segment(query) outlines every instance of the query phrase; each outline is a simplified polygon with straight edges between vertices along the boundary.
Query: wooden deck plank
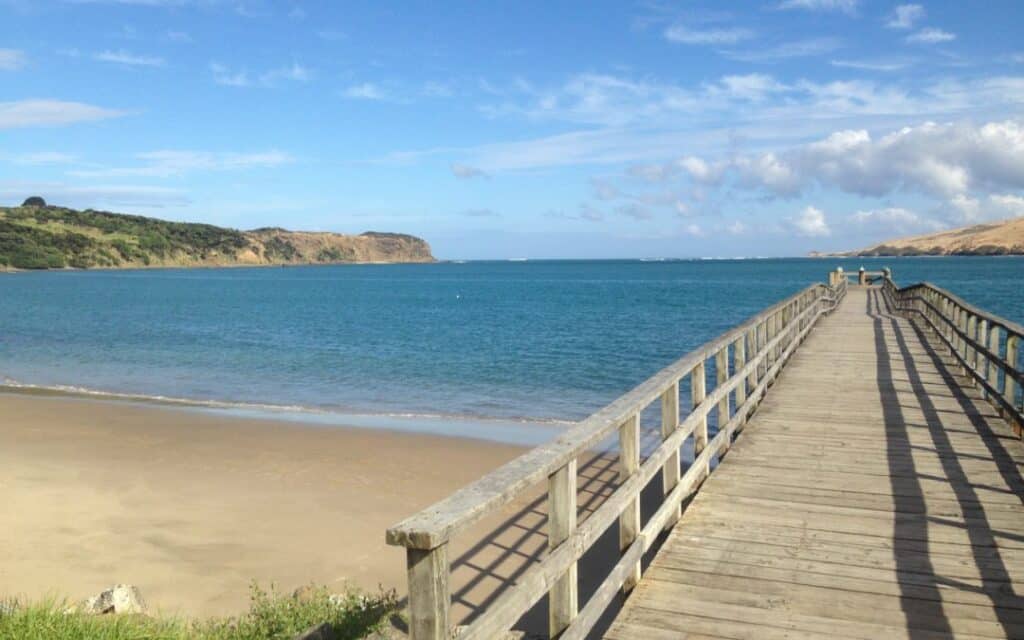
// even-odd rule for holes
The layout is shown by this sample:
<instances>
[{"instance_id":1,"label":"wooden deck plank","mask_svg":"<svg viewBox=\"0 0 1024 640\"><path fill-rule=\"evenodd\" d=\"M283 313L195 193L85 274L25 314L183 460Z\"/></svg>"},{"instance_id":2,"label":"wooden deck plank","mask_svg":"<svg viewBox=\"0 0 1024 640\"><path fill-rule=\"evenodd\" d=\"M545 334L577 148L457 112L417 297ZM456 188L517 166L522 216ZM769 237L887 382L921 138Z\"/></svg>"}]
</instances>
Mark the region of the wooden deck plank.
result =
<instances>
[{"instance_id":1,"label":"wooden deck plank","mask_svg":"<svg viewBox=\"0 0 1024 640\"><path fill-rule=\"evenodd\" d=\"M744 432L683 514L605 636L612 639L639 638L981 638L1024 637L1024 550L1024 445L943 351L920 328L886 308L879 289L851 288L840 308L816 327L771 389Z\"/></svg>"}]
</instances>

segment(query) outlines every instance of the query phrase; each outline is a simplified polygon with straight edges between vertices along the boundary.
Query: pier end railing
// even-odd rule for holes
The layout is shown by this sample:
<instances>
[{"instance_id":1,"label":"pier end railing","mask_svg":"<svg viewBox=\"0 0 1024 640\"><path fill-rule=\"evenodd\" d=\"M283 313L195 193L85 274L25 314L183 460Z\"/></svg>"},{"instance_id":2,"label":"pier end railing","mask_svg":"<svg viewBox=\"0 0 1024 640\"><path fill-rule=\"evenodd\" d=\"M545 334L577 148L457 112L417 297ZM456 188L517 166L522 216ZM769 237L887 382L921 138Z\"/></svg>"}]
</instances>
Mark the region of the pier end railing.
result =
<instances>
[{"instance_id":1,"label":"pier end railing","mask_svg":"<svg viewBox=\"0 0 1024 640\"><path fill-rule=\"evenodd\" d=\"M923 282L899 288L889 275L883 281L883 291L893 307L922 321L943 347L953 356L972 383L980 388L983 395L1011 425L1017 435L1021 437L1024 426L1024 399L1020 396L1024 385L1024 375L1021 371L1020 349L1024 344L1024 326L979 308L946 290L928 282Z\"/></svg>"}]
</instances>

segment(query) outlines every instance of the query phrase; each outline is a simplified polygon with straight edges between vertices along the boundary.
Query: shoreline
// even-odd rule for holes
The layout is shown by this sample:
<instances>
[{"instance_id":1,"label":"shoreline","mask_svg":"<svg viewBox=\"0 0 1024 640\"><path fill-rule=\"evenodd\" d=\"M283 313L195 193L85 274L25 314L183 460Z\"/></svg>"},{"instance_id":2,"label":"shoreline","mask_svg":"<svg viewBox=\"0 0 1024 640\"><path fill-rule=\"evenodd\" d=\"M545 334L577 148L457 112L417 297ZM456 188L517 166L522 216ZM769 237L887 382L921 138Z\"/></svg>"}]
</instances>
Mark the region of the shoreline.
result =
<instances>
[{"instance_id":1,"label":"shoreline","mask_svg":"<svg viewBox=\"0 0 1024 640\"><path fill-rule=\"evenodd\" d=\"M282 420L241 417L172 407L61 396L0 393L0 413L6 417L0 435L0 485L7 499L5 522L0 538L7 560L0 568L0 596L80 598L119 582L137 585L155 609L192 616L233 614L246 609L250 581L289 590L314 581L340 591L346 583L368 590L406 587L404 550L384 545L385 529L524 452L523 447L471 439L340 426L328 429ZM470 533L456 553L478 537Z\"/></svg>"},{"instance_id":2,"label":"shoreline","mask_svg":"<svg viewBox=\"0 0 1024 640\"><path fill-rule=\"evenodd\" d=\"M199 399L116 392L65 385L39 385L8 380L0 382L0 397L6 395L90 401L113 404L176 409L181 411L226 416L232 418L277 421L319 428L349 428L450 437L521 446L535 446L556 438L562 430L572 425L573 421L517 417L505 418L455 414L434 414L410 412L392 412L372 413L364 411L294 405L263 404L210 399Z\"/></svg>"}]
</instances>

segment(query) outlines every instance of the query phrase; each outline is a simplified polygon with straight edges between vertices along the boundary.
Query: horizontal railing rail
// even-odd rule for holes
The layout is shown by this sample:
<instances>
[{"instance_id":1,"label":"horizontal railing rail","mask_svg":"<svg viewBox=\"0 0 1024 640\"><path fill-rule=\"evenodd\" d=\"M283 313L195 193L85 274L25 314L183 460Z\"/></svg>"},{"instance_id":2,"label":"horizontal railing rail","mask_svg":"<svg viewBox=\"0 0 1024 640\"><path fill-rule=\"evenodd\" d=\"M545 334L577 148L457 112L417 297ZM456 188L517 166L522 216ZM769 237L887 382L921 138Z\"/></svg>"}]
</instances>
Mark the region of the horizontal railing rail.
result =
<instances>
[{"instance_id":1,"label":"horizontal railing rail","mask_svg":"<svg viewBox=\"0 0 1024 640\"><path fill-rule=\"evenodd\" d=\"M410 635L413 640L458 638L462 640L498 638L546 594L549 600L549 629L551 637L585 638L617 593L630 591L640 579L641 559L659 535L680 517L682 504L711 472L714 460L723 456L793 352L822 315L831 312L846 293L846 279L830 275L830 285L814 284L761 312L736 327L692 351L607 406L572 427L556 440L526 453L434 505L387 530L387 543L407 547ZM519 497L543 481L547 481L548 553L501 593L470 625L453 632L449 618L450 605L448 544L452 537ZM577 524L577 460L617 432L619 443L619 485L583 523ZM581 610L578 604L576 567L580 557L618 520L621 558ZM661 444L640 464L640 415L660 399ZM656 512L641 527L640 494L646 484L660 472L664 497ZM689 377L692 410L680 421L680 388ZM681 476L680 450L692 435L695 460ZM707 362L714 360L716 386L707 391ZM709 442L708 421L713 411L719 429Z\"/></svg>"},{"instance_id":2,"label":"horizontal railing rail","mask_svg":"<svg viewBox=\"0 0 1024 640\"><path fill-rule=\"evenodd\" d=\"M946 290L924 281L901 289L888 276L883 283L884 293L896 309L919 316L956 359L973 383L981 388L983 396L989 400L1011 424L1017 434L1021 436L1024 423L1024 402L1018 392L1024 388L1024 374L1020 369L1020 349L1024 335L1024 326L978 308Z\"/></svg>"}]
</instances>

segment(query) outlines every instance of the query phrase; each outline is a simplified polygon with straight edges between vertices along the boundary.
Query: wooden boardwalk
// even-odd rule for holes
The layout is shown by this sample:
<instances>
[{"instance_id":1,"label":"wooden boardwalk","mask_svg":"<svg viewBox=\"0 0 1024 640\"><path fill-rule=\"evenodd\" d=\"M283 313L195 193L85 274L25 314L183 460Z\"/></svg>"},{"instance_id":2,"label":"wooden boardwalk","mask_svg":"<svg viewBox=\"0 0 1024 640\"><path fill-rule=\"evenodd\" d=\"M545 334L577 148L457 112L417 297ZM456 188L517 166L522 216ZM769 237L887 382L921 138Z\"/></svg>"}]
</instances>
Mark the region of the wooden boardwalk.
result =
<instances>
[{"instance_id":1,"label":"wooden boardwalk","mask_svg":"<svg viewBox=\"0 0 1024 640\"><path fill-rule=\"evenodd\" d=\"M721 638L771 640L778 638L1024 638L1024 576L1024 446L933 335L927 343L921 327L888 309L880 288L852 287L838 309L820 322L791 359L741 435L677 522L605 636L617 640L676 638Z\"/></svg>"}]
</instances>

